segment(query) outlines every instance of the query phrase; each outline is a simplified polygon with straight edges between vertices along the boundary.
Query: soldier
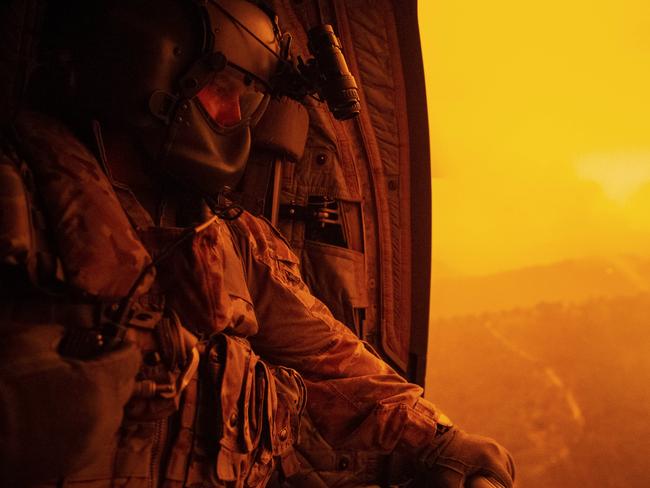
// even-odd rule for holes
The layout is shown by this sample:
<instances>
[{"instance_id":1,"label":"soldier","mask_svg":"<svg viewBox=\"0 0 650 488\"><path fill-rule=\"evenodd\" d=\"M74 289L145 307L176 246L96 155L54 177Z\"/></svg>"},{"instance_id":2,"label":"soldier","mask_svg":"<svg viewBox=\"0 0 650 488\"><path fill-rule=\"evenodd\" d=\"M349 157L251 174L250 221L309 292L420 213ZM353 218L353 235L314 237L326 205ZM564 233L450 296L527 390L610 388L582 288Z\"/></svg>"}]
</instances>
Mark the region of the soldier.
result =
<instances>
[{"instance_id":1,"label":"soldier","mask_svg":"<svg viewBox=\"0 0 650 488\"><path fill-rule=\"evenodd\" d=\"M287 50L273 13L261 4L239 0L130 0L75 3L48 13L57 68L33 80L33 110L23 110L3 137L0 155L2 299L0 383L2 486L264 486L275 471L284 480L301 469L293 448L305 407L324 438L333 446L401 453L411 458L410 473L443 487L455 488L480 475L511 488L514 470L510 455L494 441L462 432L422 396L420 388L403 380L313 297L301 279L297 259L278 232L264 220L244 212L228 199L228 191L239 179L250 151L251 129L262 116L272 97L283 91L281 71L288 69Z\"/></svg>"}]
</instances>

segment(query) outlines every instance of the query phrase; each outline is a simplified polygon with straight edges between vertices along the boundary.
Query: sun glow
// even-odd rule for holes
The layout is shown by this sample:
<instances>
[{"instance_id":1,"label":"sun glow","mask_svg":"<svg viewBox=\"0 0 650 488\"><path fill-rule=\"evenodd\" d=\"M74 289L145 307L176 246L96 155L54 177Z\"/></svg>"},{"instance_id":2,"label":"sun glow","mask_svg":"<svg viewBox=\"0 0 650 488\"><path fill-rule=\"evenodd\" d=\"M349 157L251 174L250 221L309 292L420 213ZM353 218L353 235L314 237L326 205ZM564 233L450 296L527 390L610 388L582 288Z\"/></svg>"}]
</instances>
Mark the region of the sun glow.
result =
<instances>
[{"instance_id":1,"label":"sun glow","mask_svg":"<svg viewBox=\"0 0 650 488\"><path fill-rule=\"evenodd\" d=\"M626 203L650 182L650 152L628 152L609 154L593 154L587 155L580 159L576 165L577 174L587 180L597 182L610 199L620 204Z\"/></svg>"},{"instance_id":2,"label":"sun glow","mask_svg":"<svg viewBox=\"0 0 650 488\"><path fill-rule=\"evenodd\" d=\"M650 3L645 0L582 0L533 3L510 0L456 2L420 1L419 10L427 85L433 172L433 235L434 277L452 274L483 274L571 258L626 253L647 254L650 247L650 133Z\"/></svg>"}]
</instances>

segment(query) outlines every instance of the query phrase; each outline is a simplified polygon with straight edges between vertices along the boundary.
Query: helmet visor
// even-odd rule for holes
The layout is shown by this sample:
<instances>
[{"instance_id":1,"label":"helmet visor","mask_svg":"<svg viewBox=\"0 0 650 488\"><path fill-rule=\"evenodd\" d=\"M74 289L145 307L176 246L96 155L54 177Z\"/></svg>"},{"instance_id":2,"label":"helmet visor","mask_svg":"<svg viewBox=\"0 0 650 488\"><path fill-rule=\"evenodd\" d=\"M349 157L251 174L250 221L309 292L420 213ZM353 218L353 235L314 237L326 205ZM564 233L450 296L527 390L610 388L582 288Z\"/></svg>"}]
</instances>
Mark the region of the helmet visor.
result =
<instances>
[{"instance_id":1,"label":"helmet visor","mask_svg":"<svg viewBox=\"0 0 650 488\"><path fill-rule=\"evenodd\" d=\"M201 107L210 120L220 128L233 128L257 120L261 115L267 104L268 98L267 89L250 75L230 65L226 65L223 69L215 73L196 95Z\"/></svg>"}]
</instances>

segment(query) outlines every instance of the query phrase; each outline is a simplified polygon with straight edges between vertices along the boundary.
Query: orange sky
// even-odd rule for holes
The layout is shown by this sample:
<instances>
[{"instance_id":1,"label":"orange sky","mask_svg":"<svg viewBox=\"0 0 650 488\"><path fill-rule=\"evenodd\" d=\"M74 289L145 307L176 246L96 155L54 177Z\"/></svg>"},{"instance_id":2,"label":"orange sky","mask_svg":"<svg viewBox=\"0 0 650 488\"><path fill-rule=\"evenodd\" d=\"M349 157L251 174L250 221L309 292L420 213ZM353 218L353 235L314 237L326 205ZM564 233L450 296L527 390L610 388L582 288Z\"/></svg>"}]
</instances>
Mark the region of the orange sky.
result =
<instances>
[{"instance_id":1,"label":"orange sky","mask_svg":"<svg viewBox=\"0 0 650 488\"><path fill-rule=\"evenodd\" d=\"M419 7L426 74L433 169L433 232L434 279L455 274L480 274L577 257L633 253L647 255L650 248L650 3L646 0L550 0L534 3L511 0L477 1L421 0Z\"/></svg>"}]
</instances>

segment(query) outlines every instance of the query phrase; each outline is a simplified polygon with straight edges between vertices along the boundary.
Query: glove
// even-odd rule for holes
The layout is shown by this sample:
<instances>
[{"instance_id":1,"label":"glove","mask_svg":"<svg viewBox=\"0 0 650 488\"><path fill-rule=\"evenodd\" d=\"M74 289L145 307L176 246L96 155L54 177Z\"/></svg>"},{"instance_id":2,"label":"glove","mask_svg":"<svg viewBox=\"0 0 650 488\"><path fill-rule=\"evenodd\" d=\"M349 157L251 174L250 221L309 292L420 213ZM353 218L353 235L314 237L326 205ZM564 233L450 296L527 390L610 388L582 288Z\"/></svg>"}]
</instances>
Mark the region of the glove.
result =
<instances>
[{"instance_id":1,"label":"glove","mask_svg":"<svg viewBox=\"0 0 650 488\"><path fill-rule=\"evenodd\" d=\"M436 439L436 445L424 461L426 468L426 486L440 488L470 488L474 486L490 486L473 484L482 482L480 478L485 478L497 487L501 485L505 488L512 488L515 474L514 465L511 455L500 445L492 439L466 433L459 429L451 427L448 431Z\"/></svg>"},{"instance_id":2,"label":"glove","mask_svg":"<svg viewBox=\"0 0 650 488\"><path fill-rule=\"evenodd\" d=\"M63 327L52 325L25 326L0 337L0 486L22 486L57 478L74 472L97 456L114 437L122 421L124 406L131 395L141 358L140 351L130 343L91 360L80 360L63 357L56 351L64 331Z\"/></svg>"}]
</instances>

